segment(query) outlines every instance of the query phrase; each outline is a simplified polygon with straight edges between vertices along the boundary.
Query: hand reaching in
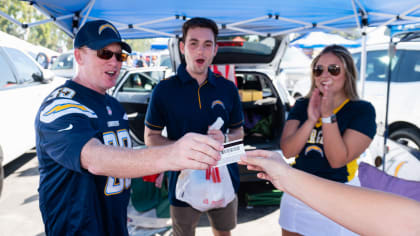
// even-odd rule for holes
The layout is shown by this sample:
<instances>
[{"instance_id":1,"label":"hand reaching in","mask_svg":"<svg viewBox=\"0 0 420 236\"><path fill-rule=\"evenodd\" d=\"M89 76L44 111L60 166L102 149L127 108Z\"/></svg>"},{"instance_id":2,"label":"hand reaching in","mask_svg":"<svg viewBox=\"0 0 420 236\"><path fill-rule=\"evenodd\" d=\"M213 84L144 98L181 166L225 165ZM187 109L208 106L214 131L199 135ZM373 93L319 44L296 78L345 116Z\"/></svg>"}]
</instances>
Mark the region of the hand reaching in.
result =
<instances>
[{"instance_id":1,"label":"hand reaching in","mask_svg":"<svg viewBox=\"0 0 420 236\"><path fill-rule=\"evenodd\" d=\"M259 150L252 151L246 152L246 156L241 158L241 162L238 164L247 165L248 170L253 170L260 171L257 175L259 178L270 181L276 188L280 190L284 190L284 184L287 179L287 174L290 167L284 160L280 153L271 151Z\"/></svg>"}]
</instances>

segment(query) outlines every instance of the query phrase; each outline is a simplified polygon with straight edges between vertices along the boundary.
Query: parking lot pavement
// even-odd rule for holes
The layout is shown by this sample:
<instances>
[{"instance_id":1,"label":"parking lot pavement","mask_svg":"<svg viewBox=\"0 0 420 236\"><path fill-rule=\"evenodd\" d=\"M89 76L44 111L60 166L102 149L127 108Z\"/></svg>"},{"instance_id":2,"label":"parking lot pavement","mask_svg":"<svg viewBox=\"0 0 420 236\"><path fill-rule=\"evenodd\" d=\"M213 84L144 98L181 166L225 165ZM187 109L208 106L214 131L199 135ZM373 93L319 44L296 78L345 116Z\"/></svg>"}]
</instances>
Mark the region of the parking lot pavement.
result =
<instances>
[{"instance_id":1,"label":"parking lot pavement","mask_svg":"<svg viewBox=\"0 0 420 236\"><path fill-rule=\"evenodd\" d=\"M38 162L34 152L25 154L26 159L21 157L19 161L27 161L28 157L32 159L6 177L4 181L3 191L0 200L0 235L5 236L12 235L21 236L45 235L41 215L38 206L38 194L37 189L39 182ZM6 175L9 170L5 168Z\"/></svg>"},{"instance_id":2,"label":"parking lot pavement","mask_svg":"<svg viewBox=\"0 0 420 236\"><path fill-rule=\"evenodd\" d=\"M0 236L38 236L45 235L41 216L38 205L38 194L37 189L39 181L38 161L33 150L20 158L12 167L8 165L5 170L7 176L4 181L3 191L0 200ZM264 206L248 207L243 205L238 208L238 225L232 232L233 235L257 235L261 236L270 235L281 235L281 229L278 224L279 209L278 206ZM142 229L136 231L131 236L167 236L172 235L170 228L158 230ZM196 230L196 236L205 236L212 235L207 217L203 215Z\"/></svg>"}]
</instances>

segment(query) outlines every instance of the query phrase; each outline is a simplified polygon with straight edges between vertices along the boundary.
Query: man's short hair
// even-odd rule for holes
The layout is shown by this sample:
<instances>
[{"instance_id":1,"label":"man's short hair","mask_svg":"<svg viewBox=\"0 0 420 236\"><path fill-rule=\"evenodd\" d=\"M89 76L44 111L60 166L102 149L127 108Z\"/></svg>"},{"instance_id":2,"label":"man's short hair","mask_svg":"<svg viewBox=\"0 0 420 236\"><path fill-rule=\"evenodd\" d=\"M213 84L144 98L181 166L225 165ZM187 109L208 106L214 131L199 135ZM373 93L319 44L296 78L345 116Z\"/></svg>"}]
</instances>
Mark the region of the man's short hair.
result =
<instances>
[{"instance_id":1,"label":"man's short hair","mask_svg":"<svg viewBox=\"0 0 420 236\"><path fill-rule=\"evenodd\" d=\"M185 44L185 42L187 35L189 29L194 28L200 27L201 28L208 28L212 30L214 35L214 40L216 43L216 39L218 34L218 27L216 23L213 20L205 18L199 17L195 17L190 19L184 23L182 29L183 33L182 42L183 40Z\"/></svg>"}]
</instances>

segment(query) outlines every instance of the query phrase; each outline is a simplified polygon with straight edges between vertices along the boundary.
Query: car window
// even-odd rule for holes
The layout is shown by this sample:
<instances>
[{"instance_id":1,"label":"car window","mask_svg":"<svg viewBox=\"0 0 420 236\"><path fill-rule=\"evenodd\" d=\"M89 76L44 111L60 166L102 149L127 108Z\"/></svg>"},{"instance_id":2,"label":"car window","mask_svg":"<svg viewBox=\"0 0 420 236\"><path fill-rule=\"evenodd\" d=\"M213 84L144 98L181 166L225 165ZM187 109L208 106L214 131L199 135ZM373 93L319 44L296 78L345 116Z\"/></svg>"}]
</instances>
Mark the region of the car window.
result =
<instances>
[{"instance_id":1,"label":"car window","mask_svg":"<svg viewBox=\"0 0 420 236\"><path fill-rule=\"evenodd\" d=\"M397 82L416 82L420 81L420 51L412 51L406 50L408 51L404 51L401 61L400 66L398 80Z\"/></svg>"},{"instance_id":2,"label":"car window","mask_svg":"<svg viewBox=\"0 0 420 236\"><path fill-rule=\"evenodd\" d=\"M141 73L131 73L128 77L126 81L124 83L121 89L121 91L126 92L144 92L151 91L157 83L155 80L151 79L148 75Z\"/></svg>"},{"instance_id":3,"label":"car window","mask_svg":"<svg viewBox=\"0 0 420 236\"><path fill-rule=\"evenodd\" d=\"M73 57L74 57L73 53L63 53L65 54L61 54L55 61L51 68L53 70L71 69L73 68Z\"/></svg>"},{"instance_id":4,"label":"car window","mask_svg":"<svg viewBox=\"0 0 420 236\"><path fill-rule=\"evenodd\" d=\"M16 49L12 48L4 47L6 53L11 57L9 58L13 58L12 62L17 70L18 82L21 83L28 83L33 82L35 78L34 76L38 76L39 78L42 76L42 72L35 62L33 61L26 55L20 51Z\"/></svg>"},{"instance_id":5,"label":"car window","mask_svg":"<svg viewBox=\"0 0 420 236\"><path fill-rule=\"evenodd\" d=\"M172 68L171 59L170 61L170 56L168 55L161 55L160 60L160 66L164 66L169 68L170 69Z\"/></svg>"},{"instance_id":6,"label":"car window","mask_svg":"<svg viewBox=\"0 0 420 236\"><path fill-rule=\"evenodd\" d=\"M389 60L388 51L386 50L380 50L376 51L367 51L366 72L366 81L370 81L385 82L387 81L387 73ZM360 69L360 53L356 53L352 55L357 69ZM392 62L391 70L394 70L400 56L400 52L397 52ZM395 78L393 75L392 79L394 82Z\"/></svg>"},{"instance_id":7,"label":"car window","mask_svg":"<svg viewBox=\"0 0 420 236\"><path fill-rule=\"evenodd\" d=\"M0 55L0 70L2 74L0 77L0 89L5 88L16 85L16 83L17 83L13 73L7 62L7 59L2 55Z\"/></svg>"},{"instance_id":8,"label":"car window","mask_svg":"<svg viewBox=\"0 0 420 236\"><path fill-rule=\"evenodd\" d=\"M159 81L163 79L164 79L165 73L164 71L147 71L142 73L152 78L157 81Z\"/></svg>"}]
</instances>

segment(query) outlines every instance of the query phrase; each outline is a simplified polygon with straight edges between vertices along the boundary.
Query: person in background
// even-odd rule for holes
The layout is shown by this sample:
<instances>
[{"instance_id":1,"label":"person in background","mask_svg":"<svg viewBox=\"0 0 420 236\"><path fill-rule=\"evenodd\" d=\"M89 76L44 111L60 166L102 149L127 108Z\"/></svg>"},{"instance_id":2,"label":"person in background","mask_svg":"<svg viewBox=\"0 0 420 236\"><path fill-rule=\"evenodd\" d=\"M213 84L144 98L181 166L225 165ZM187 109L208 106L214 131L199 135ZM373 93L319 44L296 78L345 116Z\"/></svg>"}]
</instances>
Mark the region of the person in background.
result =
<instances>
[{"instance_id":1,"label":"person in background","mask_svg":"<svg viewBox=\"0 0 420 236\"><path fill-rule=\"evenodd\" d=\"M309 94L303 99L298 100L291 111L284 128L281 140L281 148L286 158L295 157L295 168L329 180L356 185L361 185L355 175L357 168L357 159L370 144L376 132L375 111L370 103L359 99L356 86L357 72L351 55L346 48L338 45L326 46L312 62L311 88ZM282 235L353 235L353 233L326 218L289 194L285 194L281 202L280 224L282 228Z\"/></svg>"},{"instance_id":2,"label":"person in background","mask_svg":"<svg viewBox=\"0 0 420 236\"><path fill-rule=\"evenodd\" d=\"M145 142L147 146L157 146L172 143L181 138L188 132L195 132L205 134L221 143L243 138L243 114L238 92L234 83L220 76L216 75L210 70L209 66L217 52L216 38L218 33L218 28L214 21L204 18L192 18L183 24L183 38L180 44L180 49L185 57L185 64L180 65L175 76L161 82L154 88L145 121ZM175 192L179 172L169 172L169 191L170 209L173 226L174 236L188 236L195 235L195 230L202 212L195 209L186 203L176 199ZM230 231L236 226L237 212L237 197L225 207L207 211L214 235L230 235ZM228 165L234 189L236 193L239 186L239 174L238 167L236 163ZM225 121L221 130L209 129L210 125L214 123L219 116ZM167 138L162 135L163 127L167 127Z\"/></svg>"},{"instance_id":3,"label":"person in background","mask_svg":"<svg viewBox=\"0 0 420 236\"><path fill-rule=\"evenodd\" d=\"M261 171L257 175L259 178L270 181L276 188L295 197L328 218L360 235L420 235L420 222L417 217L420 213L420 203L410 199L392 194L364 188L352 186L321 178L289 166L280 154L276 152L261 150L247 152L245 156L241 158L241 164L246 164L249 170ZM309 235L321 235L325 229L320 228L318 233Z\"/></svg>"},{"instance_id":4,"label":"person in background","mask_svg":"<svg viewBox=\"0 0 420 236\"><path fill-rule=\"evenodd\" d=\"M47 235L128 235L127 224L127 208L129 200L131 178L154 174L169 170L196 169L206 169L210 166L216 164L220 157L219 153L223 148L220 143L205 135L190 133L172 144L155 148L132 150L127 115L123 108L116 99L108 95L106 91L115 85L122 63L128 56L124 51L131 52L130 46L122 41L119 33L111 23L103 20L89 21L81 27L75 37L74 46L74 57L79 66L77 75L55 90L43 101L35 120L37 154L39 162L40 179L39 192L39 205Z\"/></svg>"},{"instance_id":5,"label":"person in background","mask_svg":"<svg viewBox=\"0 0 420 236\"><path fill-rule=\"evenodd\" d=\"M144 59L143 55L140 54L138 57L136 65L136 67L147 67L147 66Z\"/></svg>"}]
</instances>

